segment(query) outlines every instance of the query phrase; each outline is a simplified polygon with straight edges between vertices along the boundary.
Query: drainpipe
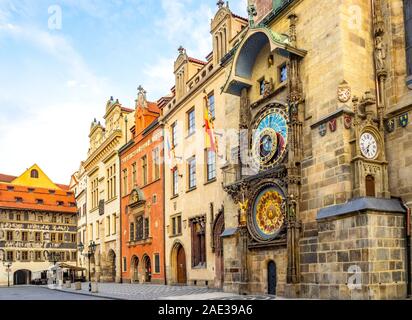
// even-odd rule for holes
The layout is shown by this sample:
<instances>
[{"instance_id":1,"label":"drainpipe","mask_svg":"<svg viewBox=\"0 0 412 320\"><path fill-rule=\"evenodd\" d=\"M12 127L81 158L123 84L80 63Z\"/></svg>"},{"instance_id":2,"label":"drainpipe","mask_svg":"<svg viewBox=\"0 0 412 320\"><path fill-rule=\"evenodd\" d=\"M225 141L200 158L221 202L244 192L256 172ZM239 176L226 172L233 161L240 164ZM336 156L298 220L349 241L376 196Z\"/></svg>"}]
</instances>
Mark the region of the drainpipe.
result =
<instances>
[{"instance_id":1,"label":"drainpipe","mask_svg":"<svg viewBox=\"0 0 412 320\"><path fill-rule=\"evenodd\" d=\"M406 251L406 274L407 292L407 296L408 298L412 298L412 275L411 254L411 209L407 204L403 203L403 205L406 210L405 229Z\"/></svg>"}]
</instances>

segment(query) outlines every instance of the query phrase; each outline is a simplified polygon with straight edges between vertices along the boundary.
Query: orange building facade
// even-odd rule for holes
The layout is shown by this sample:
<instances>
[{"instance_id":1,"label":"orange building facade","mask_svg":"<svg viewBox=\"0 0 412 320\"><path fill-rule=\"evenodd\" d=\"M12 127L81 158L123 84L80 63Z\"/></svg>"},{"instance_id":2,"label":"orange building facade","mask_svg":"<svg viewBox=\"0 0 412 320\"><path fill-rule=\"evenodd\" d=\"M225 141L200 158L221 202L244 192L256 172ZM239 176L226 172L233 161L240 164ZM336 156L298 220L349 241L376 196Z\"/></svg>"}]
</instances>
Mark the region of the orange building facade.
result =
<instances>
[{"instance_id":1,"label":"orange building facade","mask_svg":"<svg viewBox=\"0 0 412 320\"><path fill-rule=\"evenodd\" d=\"M121 175L121 221L122 231L121 238L122 276L122 283L144 283L165 284L164 232L164 198L163 186L164 182L163 155L163 130L158 121L160 111L156 103L146 101L146 92L140 86L136 102L135 119L135 126L130 128L131 134L126 145L119 150Z\"/></svg>"}]
</instances>

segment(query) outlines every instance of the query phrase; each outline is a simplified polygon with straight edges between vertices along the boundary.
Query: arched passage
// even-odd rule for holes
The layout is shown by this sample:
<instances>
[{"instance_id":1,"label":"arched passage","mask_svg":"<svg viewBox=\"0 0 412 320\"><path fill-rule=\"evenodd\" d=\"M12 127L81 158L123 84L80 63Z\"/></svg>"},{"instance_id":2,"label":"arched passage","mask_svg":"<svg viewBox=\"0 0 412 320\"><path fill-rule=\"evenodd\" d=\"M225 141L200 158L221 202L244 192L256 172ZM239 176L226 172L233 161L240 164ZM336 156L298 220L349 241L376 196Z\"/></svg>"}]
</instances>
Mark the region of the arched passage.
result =
<instances>
[{"instance_id":1,"label":"arched passage","mask_svg":"<svg viewBox=\"0 0 412 320\"><path fill-rule=\"evenodd\" d=\"M19 270L14 273L13 280L14 285L26 285L30 284L31 280L31 271L27 270Z\"/></svg>"},{"instance_id":2,"label":"arched passage","mask_svg":"<svg viewBox=\"0 0 412 320\"><path fill-rule=\"evenodd\" d=\"M139 260L137 256L134 256L132 257L130 273L131 282L134 283L138 283L139 281L139 274L138 272Z\"/></svg>"}]
</instances>

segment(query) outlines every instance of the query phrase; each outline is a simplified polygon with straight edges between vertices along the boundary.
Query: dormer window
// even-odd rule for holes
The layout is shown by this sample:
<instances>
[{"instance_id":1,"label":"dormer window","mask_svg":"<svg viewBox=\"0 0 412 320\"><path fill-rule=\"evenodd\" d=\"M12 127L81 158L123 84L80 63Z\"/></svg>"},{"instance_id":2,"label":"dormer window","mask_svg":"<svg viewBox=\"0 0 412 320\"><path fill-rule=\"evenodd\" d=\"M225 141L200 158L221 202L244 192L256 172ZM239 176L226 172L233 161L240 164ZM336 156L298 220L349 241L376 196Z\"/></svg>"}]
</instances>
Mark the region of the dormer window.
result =
<instances>
[{"instance_id":1,"label":"dormer window","mask_svg":"<svg viewBox=\"0 0 412 320\"><path fill-rule=\"evenodd\" d=\"M260 81L259 79L259 92L261 96L263 96L265 92L265 80L263 77Z\"/></svg>"},{"instance_id":2,"label":"dormer window","mask_svg":"<svg viewBox=\"0 0 412 320\"><path fill-rule=\"evenodd\" d=\"M59 206L63 206L64 204L64 202L62 201L57 201L57 205Z\"/></svg>"},{"instance_id":3,"label":"dormer window","mask_svg":"<svg viewBox=\"0 0 412 320\"><path fill-rule=\"evenodd\" d=\"M32 170L31 171L31 178L36 179L40 178L39 177L39 173L38 170L34 169Z\"/></svg>"},{"instance_id":4,"label":"dormer window","mask_svg":"<svg viewBox=\"0 0 412 320\"><path fill-rule=\"evenodd\" d=\"M284 64L279 67L279 73L280 79L279 77L280 83L282 83L286 82L288 78L288 73L287 66L288 65Z\"/></svg>"},{"instance_id":5,"label":"dormer window","mask_svg":"<svg viewBox=\"0 0 412 320\"><path fill-rule=\"evenodd\" d=\"M55 194L55 190L49 190L49 194Z\"/></svg>"},{"instance_id":6,"label":"dormer window","mask_svg":"<svg viewBox=\"0 0 412 320\"><path fill-rule=\"evenodd\" d=\"M28 192L31 193L32 193L36 190L33 188L28 188Z\"/></svg>"},{"instance_id":7,"label":"dormer window","mask_svg":"<svg viewBox=\"0 0 412 320\"><path fill-rule=\"evenodd\" d=\"M15 199L17 203L22 203L23 202L23 198L19 197L16 197Z\"/></svg>"},{"instance_id":8,"label":"dormer window","mask_svg":"<svg viewBox=\"0 0 412 320\"><path fill-rule=\"evenodd\" d=\"M44 204L44 200L42 199L36 199L36 203L42 205L40 204Z\"/></svg>"},{"instance_id":9,"label":"dormer window","mask_svg":"<svg viewBox=\"0 0 412 320\"><path fill-rule=\"evenodd\" d=\"M14 187L12 186L7 186L7 190L10 191L14 191Z\"/></svg>"}]
</instances>

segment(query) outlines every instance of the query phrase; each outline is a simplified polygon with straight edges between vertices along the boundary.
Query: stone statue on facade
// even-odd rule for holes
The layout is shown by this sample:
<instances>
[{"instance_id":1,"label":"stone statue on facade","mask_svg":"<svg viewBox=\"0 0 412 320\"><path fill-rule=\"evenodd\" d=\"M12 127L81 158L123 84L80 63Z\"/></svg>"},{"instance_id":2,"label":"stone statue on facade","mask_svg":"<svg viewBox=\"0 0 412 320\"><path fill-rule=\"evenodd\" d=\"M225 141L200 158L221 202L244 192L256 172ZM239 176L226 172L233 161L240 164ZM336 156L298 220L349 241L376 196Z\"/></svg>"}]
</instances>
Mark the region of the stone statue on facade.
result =
<instances>
[{"instance_id":1,"label":"stone statue on facade","mask_svg":"<svg viewBox=\"0 0 412 320\"><path fill-rule=\"evenodd\" d=\"M379 73L379 71L383 71L385 70L386 50L386 46L383 40L383 37L381 36L377 36L375 40L375 56L376 68Z\"/></svg>"}]
</instances>

